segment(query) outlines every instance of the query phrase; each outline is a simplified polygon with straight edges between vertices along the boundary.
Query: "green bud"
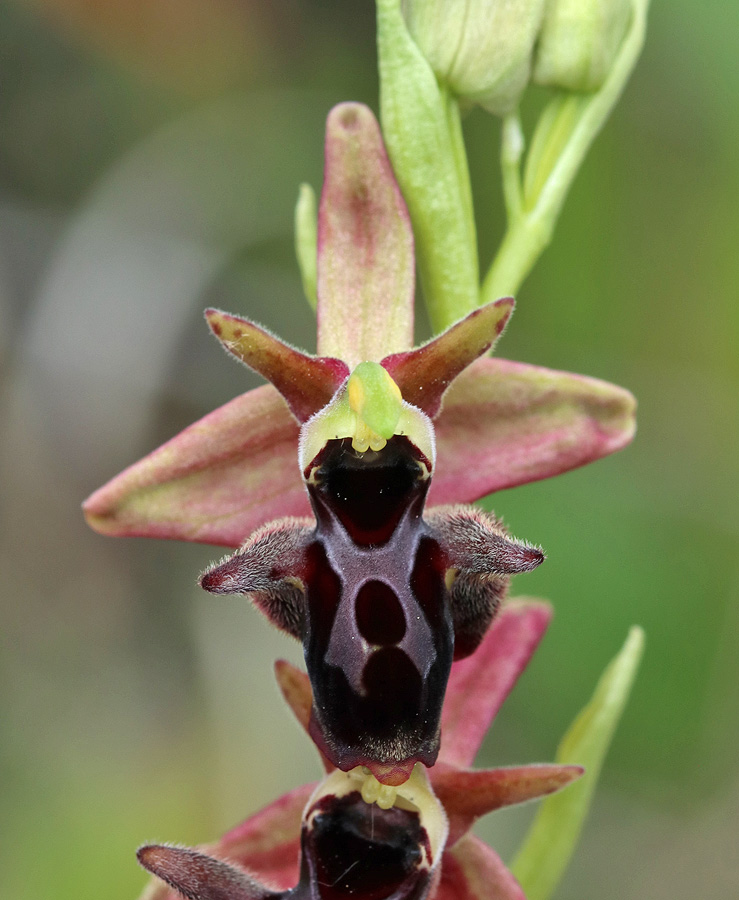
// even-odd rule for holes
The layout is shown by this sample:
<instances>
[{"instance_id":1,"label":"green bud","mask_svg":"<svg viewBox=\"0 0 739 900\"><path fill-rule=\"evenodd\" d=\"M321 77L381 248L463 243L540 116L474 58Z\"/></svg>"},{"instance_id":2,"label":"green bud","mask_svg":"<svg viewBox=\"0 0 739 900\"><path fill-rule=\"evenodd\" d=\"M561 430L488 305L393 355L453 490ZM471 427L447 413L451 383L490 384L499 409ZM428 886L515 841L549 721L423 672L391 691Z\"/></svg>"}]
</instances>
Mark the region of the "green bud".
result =
<instances>
[{"instance_id":1,"label":"green bud","mask_svg":"<svg viewBox=\"0 0 739 900\"><path fill-rule=\"evenodd\" d=\"M631 0L549 0L546 7L542 29L535 56L533 79L536 83L550 87L582 92L594 92L601 87L609 73L630 23L632 4Z\"/></svg>"},{"instance_id":2,"label":"green bud","mask_svg":"<svg viewBox=\"0 0 739 900\"><path fill-rule=\"evenodd\" d=\"M529 79L533 46L542 22L545 0L403 0L403 10L410 32L440 81L446 84L458 97L479 104L492 113L502 115L514 109Z\"/></svg>"}]
</instances>

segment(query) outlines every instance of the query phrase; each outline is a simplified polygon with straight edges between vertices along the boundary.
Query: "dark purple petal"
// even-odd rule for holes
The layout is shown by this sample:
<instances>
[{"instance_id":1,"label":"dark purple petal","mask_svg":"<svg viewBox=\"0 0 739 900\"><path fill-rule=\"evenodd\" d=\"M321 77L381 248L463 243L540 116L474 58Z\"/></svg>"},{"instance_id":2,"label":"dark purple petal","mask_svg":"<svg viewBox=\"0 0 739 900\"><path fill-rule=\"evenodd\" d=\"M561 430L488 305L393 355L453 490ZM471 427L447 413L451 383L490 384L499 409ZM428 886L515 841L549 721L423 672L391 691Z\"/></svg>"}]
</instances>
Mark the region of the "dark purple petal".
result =
<instances>
[{"instance_id":1,"label":"dark purple petal","mask_svg":"<svg viewBox=\"0 0 739 900\"><path fill-rule=\"evenodd\" d=\"M424 856L429 842L418 813L395 806L385 811L365 802L359 791L342 797L325 797L310 809L307 827L303 829L301 887L296 893L301 900L316 897L327 900L349 897L359 900L385 900L391 898L421 898L426 896L431 882L430 867Z\"/></svg>"},{"instance_id":2,"label":"dark purple petal","mask_svg":"<svg viewBox=\"0 0 739 900\"><path fill-rule=\"evenodd\" d=\"M208 325L227 351L271 382L284 398L293 414L300 423L304 422L326 405L350 373L347 365L340 359L313 356L299 351L249 320L214 309L207 309L205 314Z\"/></svg>"},{"instance_id":3,"label":"dark purple petal","mask_svg":"<svg viewBox=\"0 0 739 900\"><path fill-rule=\"evenodd\" d=\"M359 770L347 773L334 772L318 785L304 812L301 843L302 857L300 884L294 895L297 900L338 900L349 897L359 900L426 900L434 886L448 831L446 815L430 787L425 771L418 765L407 783L395 791L384 787L386 803L379 797L370 801L366 792L368 777Z\"/></svg>"},{"instance_id":4,"label":"dark purple petal","mask_svg":"<svg viewBox=\"0 0 739 900\"><path fill-rule=\"evenodd\" d=\"M339 356L353 367L364 360L378 361L389 352L401 351L411 347L413 338L414 263L412 230L406 207L390 166L376 119L368 107L355 103L343 103L329 113L326 130L325 172L318 219L318 351L320 355Z\"/></svg>"},{"instance_id":5,"label":"dark purple petal","mask_svg":"<svg viewBox=\"0 0 739 900\"><path fill-rule=\"evenodd\" d=\"M438 753L439 718L452 655L453 635L445 584L446 562L437 542L426 534L421 514L428 485L428 470L419 458L418 451L406 438L394 437L381 451L356 454L346 441L330 441L318 461L308 486L318 524L314 543L310 545L304 583L306 591L305 656L314 696L311 735L332 763L344 771L359 765L369 766L385 784L405 781L415 760L432 766Z\"/></svg>"},{"instance_id":6,"label":"dark purple petal","mask_svg":"<svg viewBox=\"0 0 739 900\"><path fill-rule=\"evenodd\" d=\"M418 348L384 357L382 364L398 385L405 400L421 409L432 418L436 417L441 409L442 397L452 382L463 370L484 353L492 349L511 315L514 304L513 298L502 298L475 310L444 332Z\"/></svg>"},{"instance_id":7,"label":"dark purple petal","mask_svg":"<svg viewBox=\"0 0 739 900\"><path fill-rule=\"evenodd\" d=\"M505 605L474 654L454 664L449 680L442 718L442 742L439 761L462 767L471 765L490 724L538 645L551 619L551 608L543 602L515 600Z\"/></svg>"}]
</instances>

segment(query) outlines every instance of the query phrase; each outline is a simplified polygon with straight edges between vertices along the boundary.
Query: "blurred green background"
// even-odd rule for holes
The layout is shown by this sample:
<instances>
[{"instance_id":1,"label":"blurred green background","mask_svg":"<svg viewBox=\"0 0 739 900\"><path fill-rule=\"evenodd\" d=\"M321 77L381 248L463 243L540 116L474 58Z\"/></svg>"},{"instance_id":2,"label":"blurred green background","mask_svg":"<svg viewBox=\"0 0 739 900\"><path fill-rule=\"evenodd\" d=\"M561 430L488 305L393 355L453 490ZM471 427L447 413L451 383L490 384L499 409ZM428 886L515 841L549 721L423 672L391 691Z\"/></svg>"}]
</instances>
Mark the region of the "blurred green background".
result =
<instances>
[{"instance_id":1,"label":"blurred green background","mask_svg":"<svg viewBox=\"0 0 739 900\"><path fill-rule=\"evenodd\" d=\"M321 186L323 121L332 103L352 98L376 106L373 6L366 0L2 0L0 15L0 897L16 900L133 900L144 882L133 852L143 840L207 841L293 785L319 776L318 758L278 697L269 669L275 656L299 659L298 648L274 632L239 598L213 598L195 587L196 574L221 552L215 548L102 538L85 529L78 505L94 488L197 417L258 382L218 350L200 318L206 304L253 316L296 344L314 349L313 315L302 298L292 250L292 210L300 180ZM534 575L519 577L514 592L549 597L557 610L551 630L485 743L481 764L545 761L633 623L644 625L649 643L641 673L609 758L581 846L558 896L572 900L689 900L739 896L738 598L739 468L739 215L739 68L736 61L739 6L722 0L657 2L653 5L646 51L617 111L594 147L565 207L553 244L523 288L500 355L605 378L629 387L640 400L639 436L625 452L577 472L498 495L494 504L516 534L542 543L550 558ZM483 260L488 260L502 231L495 120L474 111L466 118ZM533 812L530 807L487 817L478 830L509 860Z\"/></svg>"}]
</instances>

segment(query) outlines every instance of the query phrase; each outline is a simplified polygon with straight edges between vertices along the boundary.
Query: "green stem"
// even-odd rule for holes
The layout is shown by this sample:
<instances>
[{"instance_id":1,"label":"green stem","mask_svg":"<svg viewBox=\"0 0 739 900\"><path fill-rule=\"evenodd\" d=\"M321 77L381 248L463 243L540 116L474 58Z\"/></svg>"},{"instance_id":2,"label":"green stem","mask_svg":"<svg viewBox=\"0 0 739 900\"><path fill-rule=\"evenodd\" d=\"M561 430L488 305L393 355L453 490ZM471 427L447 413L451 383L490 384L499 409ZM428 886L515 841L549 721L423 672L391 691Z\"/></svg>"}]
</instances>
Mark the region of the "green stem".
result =
<instances>
[{"instance_id":1,"label":"green stem","mask_svg":"<svg viewBox=\"0 0 739 900\"><path fill-rule=\"evenodd\" d=\"M467 233L467 240L474 256L475 279L479 279L479 266L477 254L477 240L473 196L469 172L469 167L463 133L459 103L455 96L446 88L442 88L442 97L445 104L447 125L449 132L457 177L458 191L462 207Z\"/></svg>"},{"instance_id":2,"label":"green stem","mask_svg":"<svg viewBox=\"0 0 739 900\"><path fill-rule=\"evenodd\" d=\"M514 296L528 274L551 239L554 222L538 219L530 215L523 215L515 220L513 227L509 226L504 236L493 264L487 275L481 291L481 304L505 296Z\"/></svg>"},{"instance_id":3,"label":"green stem","mask_svg":"<svg viewBox=\"0 0 739 900\"><path fill-rule=\"evenodd\" d=\"M517 111L504 118L502 126L501 159L502 185L508 220L514 220L521 216L523 202L520 168L524 147L524 138L519 115Z\"/></svg>"}]
</instances>

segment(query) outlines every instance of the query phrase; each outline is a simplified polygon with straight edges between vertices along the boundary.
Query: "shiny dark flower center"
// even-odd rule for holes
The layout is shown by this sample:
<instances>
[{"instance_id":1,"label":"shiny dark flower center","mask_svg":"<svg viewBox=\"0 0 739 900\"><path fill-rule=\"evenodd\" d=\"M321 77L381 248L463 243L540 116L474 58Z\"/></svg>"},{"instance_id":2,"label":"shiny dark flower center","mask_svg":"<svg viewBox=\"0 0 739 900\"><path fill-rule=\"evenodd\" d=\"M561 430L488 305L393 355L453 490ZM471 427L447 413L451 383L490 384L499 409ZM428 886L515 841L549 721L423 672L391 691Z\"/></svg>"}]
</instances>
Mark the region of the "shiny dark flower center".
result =
<instances>
[{"instance_id":1,"label":"shiny dark flower center","mask_svg":"<svg viewBox=\"0 0 739 900\"><path fill-rule=\"evenodd\" d=\"M315 460L306 480L317 521L315 536L306 550L306 629L303 646L314 692L314 736L332 761L344 771L375 759L386 764L410 760L433 764L438 750L438 722L453 650L453 633L445 586L446 561L437 541L428 533L422 514L429 483L429 462L406 436L394 436L382 450L357 454L348 438L329 441Z\"/></svg>"},{"instance_id":2,"label":"shiny dark flower center","mask_svg":"<svg viewBox=\"0 0 739 900\"><path fill-rule=\"evenodd\" d=\"M319 801L317 814L311 816L311 824L303 833L304 858L308 860L321 900L344 900L349 897L359 900L385 900L389 898L412 898L428 882L428 873L423 864L425 847L428 854L428 839L417 812L396 807L383 811L363 801L359 792L353 792L342 797L328 796Z\"/></svg>"}]
</instances>

